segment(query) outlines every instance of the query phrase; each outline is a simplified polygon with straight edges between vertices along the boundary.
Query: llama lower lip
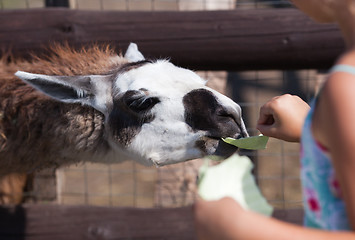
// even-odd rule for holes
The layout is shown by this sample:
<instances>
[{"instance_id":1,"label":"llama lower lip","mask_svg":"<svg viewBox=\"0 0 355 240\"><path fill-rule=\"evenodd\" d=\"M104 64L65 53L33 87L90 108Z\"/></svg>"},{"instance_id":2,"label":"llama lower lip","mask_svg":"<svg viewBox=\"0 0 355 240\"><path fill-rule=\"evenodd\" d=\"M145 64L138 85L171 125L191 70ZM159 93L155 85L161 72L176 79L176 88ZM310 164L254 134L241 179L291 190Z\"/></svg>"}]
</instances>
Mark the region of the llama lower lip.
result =
<instances>
[{"instance_id":1,"label":"llama lower lip","mask_svg":"<svg viewBox=\"0 0 355 240\"><path fill-rule=\"evenodd\" d=\"M230 156L238 150L239 148L232 145L226 143L222 140L220 139L218 143L217 149L213 155L215 155L223 157L228 157Z\"/></svg>"},{"instance_id":2,"label":"llama lower lip","mask_svg":"<svg viewBox=\"0 0 355 240\"><path fill-rule=\"evenodd\" d=\"M207 136L209 138L215 140L220 140L221 138L221 137Z\"/></svg>"}]
</instances>

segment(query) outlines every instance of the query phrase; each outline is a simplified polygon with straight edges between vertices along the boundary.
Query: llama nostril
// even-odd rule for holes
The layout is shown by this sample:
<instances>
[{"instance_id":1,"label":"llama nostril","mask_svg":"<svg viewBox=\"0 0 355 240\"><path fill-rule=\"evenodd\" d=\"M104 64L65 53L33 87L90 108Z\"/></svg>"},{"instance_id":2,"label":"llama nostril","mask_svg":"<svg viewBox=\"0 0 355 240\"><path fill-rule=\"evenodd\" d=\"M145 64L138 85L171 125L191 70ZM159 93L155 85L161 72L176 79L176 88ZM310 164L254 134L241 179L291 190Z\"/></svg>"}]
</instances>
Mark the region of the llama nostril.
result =
<instances>
[{"instance_id":1,"label":"llama nostril","mask_svg":"<svg viewBox=\"0 0 355 240\"><path fill-rule=\"evenodd\" d=\"M219 100L211 91L204 89L197 89L186 94L183 99L183 103L185 108L185 122L195 131L200 130L207 131L209 136L214 136L215 138L228 137L235 137L240 134L244 137L247 135L243 121L241 118L241 111L240 106L230 100L223 102L223 98Z\"/></svg>"},{"instance_id":2,"label":"llama nostril","mask_svg":"<svg viewBox=\"0 0 355 240\"><path fill-rule=\"evenodd\" d=\"M233 111L229 111L223 108L223 109L217 111L216 114L220 119L225 119L225 121L232 121L236 123L240 128L241 126L241 118L237 112Z\"/></svg>"},{"instance_id":3,"label":"llama nostril","mask_svg":"<svg viewBox=\"0 0 355 240\"><path fill-rule=\"evenodd\" d=\"M235 120L233 115L229 113L224 110L220 110L216 112L216 115L221 118L223 119L223 118Z\"/></svg>"}]
</instances>

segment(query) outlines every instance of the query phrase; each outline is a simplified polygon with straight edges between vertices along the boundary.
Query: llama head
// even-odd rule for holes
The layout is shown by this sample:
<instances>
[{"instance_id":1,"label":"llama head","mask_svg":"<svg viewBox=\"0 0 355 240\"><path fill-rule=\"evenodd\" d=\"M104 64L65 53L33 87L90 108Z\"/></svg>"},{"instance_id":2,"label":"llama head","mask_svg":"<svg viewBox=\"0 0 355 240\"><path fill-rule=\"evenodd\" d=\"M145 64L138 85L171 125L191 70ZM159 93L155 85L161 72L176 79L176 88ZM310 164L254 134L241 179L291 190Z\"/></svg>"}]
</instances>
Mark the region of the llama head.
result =
<instances>
[{"instance_id":1,"label":"llama head","mask_svg":"<svg viewBox=\"0 0 355 240\"><path fill-rule=\"evenodd\" d=\"M151 61L145 60L135 44L130 44L125 56L128 62L112 73L104 75L68 76L51 76L17 71L17 76L40 91L53 98L68 104L79 103L90 106L101 112L105 117L105 123L106 139L114 151L127 153L132 158L146 165L163 165L175 163L210 155L229 156L238 149L221 141L221 137L244 137L248 135L241 116L241 108L229 98L205 86L206 81L190 70L180 68L165 60Z\"/></svg>"}]
</instances>

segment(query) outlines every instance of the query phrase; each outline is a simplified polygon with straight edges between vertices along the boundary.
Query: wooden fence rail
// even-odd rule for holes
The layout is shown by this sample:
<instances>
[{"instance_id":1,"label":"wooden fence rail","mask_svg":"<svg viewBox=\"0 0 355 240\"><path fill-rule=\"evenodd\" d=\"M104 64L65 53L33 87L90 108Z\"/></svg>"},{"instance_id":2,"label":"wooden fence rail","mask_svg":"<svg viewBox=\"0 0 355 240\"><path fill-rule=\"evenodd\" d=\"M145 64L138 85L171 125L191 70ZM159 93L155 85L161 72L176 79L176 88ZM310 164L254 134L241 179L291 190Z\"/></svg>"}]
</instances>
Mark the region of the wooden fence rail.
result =
<instances>
[{"instance_id":1,"label":"wooden fence rail","mask_svg":"<svg viewBox=\"0 0 355 240\"><path fill-rule=\"evenodd\" d=\"M297 10L291 9L276 9L190 12L129 12L107 11L85 11L62 9L8 10L0 12L0 49L11 49L18 55L26 55L29 50L36 52L49 43L66 41L77 46L94 42L101 43L111 43L118 49L125 49L129 42L136 42L145 55L155 58L169 58L178 65L198 70L232 70L328 68L343 49L344 45L337 27L332 24L317 24Z\"/></svg>"},{"instance_id":2,"label":"wooden fence rail","mask_svg":"<svg viewBox=\"0 0 355 240\"><path fill-rule=\"evenodd\" d=\"M81 206L42 205L29 205L13 207L0 207L0 239L13 240L89 240L95 239L100 240L112 239L119 240L140 240L144 239L155 240L192 240L196 239L194 228L193 215L192 207L170 208L155 208L147 209L82 206ZM273 217L292 223L301 224L302 220L303 211L299 209L292 210L276 210Z\"/></svg>"}]
</instances>

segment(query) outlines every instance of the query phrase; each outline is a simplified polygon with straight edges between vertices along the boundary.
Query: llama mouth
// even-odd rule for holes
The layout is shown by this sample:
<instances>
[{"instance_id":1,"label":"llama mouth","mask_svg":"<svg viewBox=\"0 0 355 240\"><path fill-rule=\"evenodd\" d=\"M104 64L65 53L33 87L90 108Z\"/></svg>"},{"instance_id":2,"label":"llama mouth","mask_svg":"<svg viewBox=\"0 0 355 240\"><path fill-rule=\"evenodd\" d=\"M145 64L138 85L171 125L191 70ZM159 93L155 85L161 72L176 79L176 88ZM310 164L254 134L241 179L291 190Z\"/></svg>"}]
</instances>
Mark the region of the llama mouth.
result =
<instances>
[{"instance_id":1,"label":"llama mouth","mask_svg":"<svg viewBox=\"0 0 355 240\"><path fill-rule=\"evenodd\" d=\"M219 137L218 141L218 145L213 155L215 155L221 157L226 158L230 156L236 152L239 148L235 146L226 143L221 139Z\"/></svg>"},{"instance_id":2,"label":"llama mouth","mask_svg":"<svg viewBox=\"0 0 355 240\"><path fill-rule=\"evenodd\" d=\"M233 145L225 143L221 138L222 137L208 136L206 137L213 142L214 142L214 149L215 149L212 155L217 155L215 156L226 158L230 156L236 152L239 148Z\"/></svg>"},{"instance_id":3,"label":"llama mouth","mask_svg":"<svg viewBox=\"0 0 355 240\"><path fill-rule=\"evenodd\" d=\"M209 136L205 136L195 142L195 147L200 150L203 156L213 155L218 157L225 158L229 157L230 156L236 152L239 148L233 145L224 142L221 138L222 137Z\"/></svg>"},{"instance_id":4,"label":"llama mouth","mask_svg":"<svg viewBox=\"0 0 355 240\"><path fill-rule=\"evenodd\" d=\"M206 137L214 140L219 140L217 141L221 140L221 137L209 136Z\"/></svg>"}]
</instances>

